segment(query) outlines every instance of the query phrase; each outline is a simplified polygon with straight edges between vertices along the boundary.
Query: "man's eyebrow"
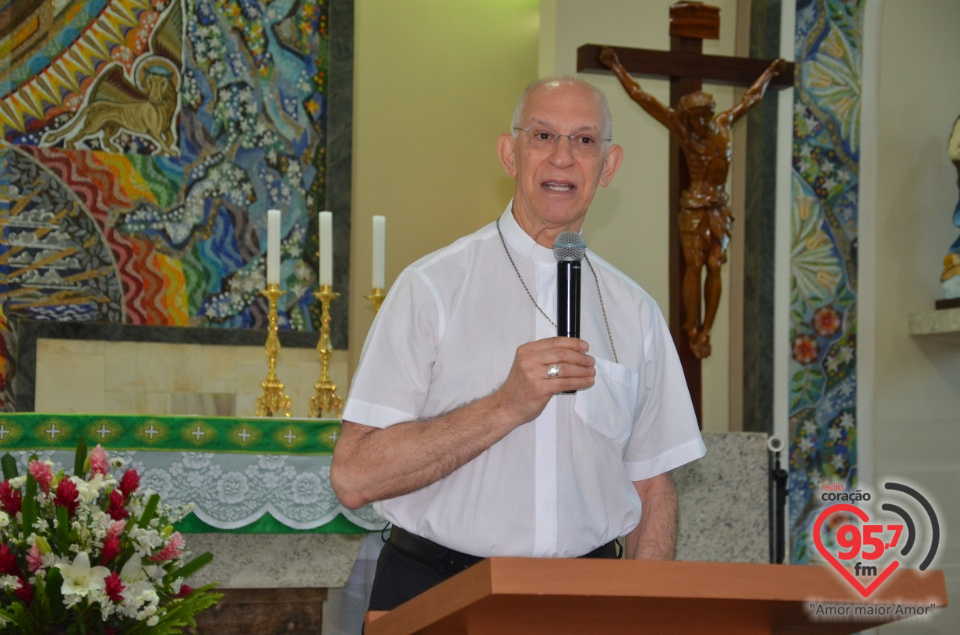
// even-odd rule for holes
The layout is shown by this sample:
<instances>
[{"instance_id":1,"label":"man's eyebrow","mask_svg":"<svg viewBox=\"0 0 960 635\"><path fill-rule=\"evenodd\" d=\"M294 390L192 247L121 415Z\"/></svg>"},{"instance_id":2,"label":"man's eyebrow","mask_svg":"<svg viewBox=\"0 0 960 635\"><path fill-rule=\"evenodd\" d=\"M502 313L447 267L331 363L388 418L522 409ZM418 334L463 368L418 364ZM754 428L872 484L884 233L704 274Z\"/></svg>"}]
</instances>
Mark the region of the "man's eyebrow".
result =
<instances>
[{"instance_id":1,"label":"man's eyebrow","mask_svg":"<svg viewBox=\"0 0 960 635\"><path fill-rule=\"evenodd\" d=\"M550 123L541 119L533 118L528 125L539 125L553 130L557 130L557 127ZM574 133L589 132L595 132L599 131L599 126L593 125L584 125L573 130Z\"/></svg>"}]
</instances>

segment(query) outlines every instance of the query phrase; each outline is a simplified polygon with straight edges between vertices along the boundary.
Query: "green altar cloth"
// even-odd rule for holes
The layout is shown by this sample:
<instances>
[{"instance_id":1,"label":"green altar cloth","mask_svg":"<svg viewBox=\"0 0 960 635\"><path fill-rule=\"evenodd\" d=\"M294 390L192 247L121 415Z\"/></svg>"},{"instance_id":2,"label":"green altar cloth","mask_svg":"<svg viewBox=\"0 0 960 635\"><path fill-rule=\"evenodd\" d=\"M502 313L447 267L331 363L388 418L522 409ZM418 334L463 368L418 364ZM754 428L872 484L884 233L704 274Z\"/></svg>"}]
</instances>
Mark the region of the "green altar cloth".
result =
<instances>
[{"instance_id":1,"label":"green altar cloth","mask_svg":"<svg viewBox=\"0 0 960 635\"><path fill-rule=\"evenodd\" d=\"M74 450L81 436L91 448L100 443L112 458L123 458L126 468L137 468L143 486L157 492L165 503L175 506L193 504L194 511L180 523L180 530L192 532L227 531L266 533L312 532L359 533L383 527L383 523L369 506L351 511L340 505L329 484L330 457L340 429L339 420L263 418L15 413L0 413L0 453L11 453L24 470L31 454L53 461L58 466L72 471Z\"/></svg>"}]
</instances>

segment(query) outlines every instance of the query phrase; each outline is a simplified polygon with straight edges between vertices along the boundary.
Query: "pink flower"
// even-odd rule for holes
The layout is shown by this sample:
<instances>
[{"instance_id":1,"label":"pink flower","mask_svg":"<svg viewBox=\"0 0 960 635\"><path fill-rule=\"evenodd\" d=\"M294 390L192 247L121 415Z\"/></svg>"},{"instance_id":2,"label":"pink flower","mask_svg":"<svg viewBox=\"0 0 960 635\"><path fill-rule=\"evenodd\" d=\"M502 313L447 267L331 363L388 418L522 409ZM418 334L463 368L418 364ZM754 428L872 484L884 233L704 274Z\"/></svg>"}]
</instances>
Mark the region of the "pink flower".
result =
<instances>
[{"instance_id":1,"label":"pink flower","mask_svg":"<svg viewBox=\"0 0 960 635\"><path fill-rule=\"evenodd\" d=\"M4 481L0 486L0 508L10 516L14 516L21 511L22 499L22 495L20 491L11 487L8 481Z\"/></svg>"},{"instance_id":2,"label":"pink flower","mask_svg":"<svg viewBox=\"0 0 960 635\"><path fill-rule=\"evenodd\" d=\"M67 478L63 478L58 484L54 503L66 508L69 516L72 516L79 505L79 493L76 484L71 480Z\"/></svg>"},{"instance_id":3,"label":"pink flower","mask_svg":"<svg viewBox=\"0 0 960 635\"><path fill-rule=\"evenodd\" d=\"M113 520L118 521L129 517L129 513L124 506L124 498L119 490L114 490L110 492L108 513Z\"/></svg>"},{"instance_id":4,"label":"pink flower","mask_svg":"<svg viewBox=\"0 0 960 635\"><path fill-rule=\"evenodd\" d=\"M116 520L108 527L107 531L106 536L109 537L119 538L122 534L126 524L125 520Z\"/></svg>"},{"instance_id":5,"label":"pink flower","mask_svg":"<svg viewBox=\"0 0 960 635\"><path fill-rule=\"evenodd\" d=\"M28 471L37 482L44 493L49 493L50 487L53 477L50 467L45 463L38 460L31 460L28 465Z\"/></svg>"},{"instance_id":6,"label":"pink flower","mask_svg":"<svg viewBox=\"0 0 960 635\"><path fill-rule=\"evenodd\" d=\"M118 573L112 572L105 578L105 591L108 597L115 603L120 603L123 599L122 592L124 589L121 579Z\"/></svg>"},{"instance_id":7,"label":"pink flower","mask_svg":"<svg viewBox=\"0 0 960 635\"><path fill-rule=\"evenodd\" d=\"M129 469L123 474L119 487L125 498L129 498L139 487L139 477L137 471L134 469Z\"/></svg>"},{"instance_id":8,"label":"pink flower","mask_svg":"<svg viewBox=\"0 0 960 635\"><path fill-rule=\"evenodd\" d=\"M149 558L150 561L159 562L173 560L182 556L185 542L179 532L174 532L171 536L168 544L160 551Z\"/></svg>"},{"instance_id":9,"label":"pink flower","mask_svg":"<svg viewBox=\"0 0 960 635\"><path fill-rule=\"evenodd\" d=\"M101 553L101 564L107 564L121 553L121 546L119 537L109 535L105 537L103 547Z\"/></svg>"},{"instance_id":10,"label":"pink flower","mask_svg":"<svg viewBox=\"0 0 960 635\"><path fill-rule=\"evenodd\" d=\"M102 446L98 444L91 452L89 457L92 474L97 474L106 475L109 470L109 461L106 452Z\"/></svg>"},{"instance_id":11,"label":"pink flower","mask_svg":"<svg viewBox=\"0 0 960 635\"><path fill-rule=\"evenodd\" d=\"M183 598L189 596L193 590L190 586L186 584L182 584L180 590L174 598Z\"/></svg>"},{"instance_id":12,"label":"pink flower","mask_svg":"<svg viewBox=\"0 0 960 635\"><path fill-rule=\"evenodd\" d=\"M42 555L37 545L35 543L30 549L27 555L27 560L28 572L34 573L43 567Z\"/></svg>"}]
</instances>

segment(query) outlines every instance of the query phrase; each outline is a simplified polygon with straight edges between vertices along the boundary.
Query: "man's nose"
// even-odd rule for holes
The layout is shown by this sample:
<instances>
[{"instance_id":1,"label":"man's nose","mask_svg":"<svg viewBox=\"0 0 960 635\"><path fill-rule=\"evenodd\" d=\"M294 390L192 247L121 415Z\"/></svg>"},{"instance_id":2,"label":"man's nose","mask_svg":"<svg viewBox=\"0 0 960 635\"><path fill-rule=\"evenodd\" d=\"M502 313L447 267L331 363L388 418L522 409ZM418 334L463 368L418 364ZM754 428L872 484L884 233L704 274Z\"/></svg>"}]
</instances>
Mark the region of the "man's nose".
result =
<instances>
[{"instance_id":1,"label":"man's nose","mask_svg":"<svg viewBox=\"0 0 960 635\"><path fill-rule=\"evenodd\" d=\"M575 158L573 150L573 145L574 141L567 135L560 134L556 140L551 155L551 160L557 164L568 164L574 162Z\"/></svg>"}]
</instances>

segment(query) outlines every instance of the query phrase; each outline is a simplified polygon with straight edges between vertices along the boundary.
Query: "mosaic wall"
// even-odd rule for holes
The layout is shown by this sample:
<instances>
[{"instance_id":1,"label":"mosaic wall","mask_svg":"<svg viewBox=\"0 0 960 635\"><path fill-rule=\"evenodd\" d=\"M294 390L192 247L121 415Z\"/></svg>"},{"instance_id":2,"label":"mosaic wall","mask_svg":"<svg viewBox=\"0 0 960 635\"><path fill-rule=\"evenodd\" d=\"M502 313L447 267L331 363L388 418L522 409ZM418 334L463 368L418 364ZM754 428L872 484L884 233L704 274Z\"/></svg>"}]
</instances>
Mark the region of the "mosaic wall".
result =
<instances>
[{"instance_id":1,"label":"mosaic wall","mask_svg":"<svg viewBox=\"0 0 960 635\"><path fill-rule=\"evenodd\" d=\"M317 214L326 200L326 147L329 0L29 0L0 6L5 25L0 33L0 313L0 409L11 409L9 352L15 344L8 322L14 315L34 319L160 326L202 326L257 329L266 324L266 303L260 292L265 278L266 209L283 209L281 286L289 292L281 300L280 328L313 330L316 309L313 295L317 258Z\"/></svg>"},{"instance_id":2,"label":"mosaic wall","mask_svg":"<svg viewBox=\"0 0 960 635\"><path fill-rule=\"evenodd\" d=\"M789 521L792 563L807 563L815 560L811 529L820 505L820 487L826 483L840 483L849 492L857 487L857 363L857 259L860 129L861 46L863 37L864 1L818 0L797 0L796 61L799 71L793 111L792 231L790 318L791 350L789 400Z\"/></svg>"}]
</instances>

